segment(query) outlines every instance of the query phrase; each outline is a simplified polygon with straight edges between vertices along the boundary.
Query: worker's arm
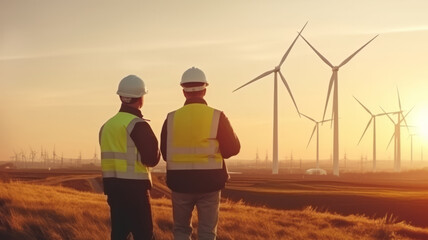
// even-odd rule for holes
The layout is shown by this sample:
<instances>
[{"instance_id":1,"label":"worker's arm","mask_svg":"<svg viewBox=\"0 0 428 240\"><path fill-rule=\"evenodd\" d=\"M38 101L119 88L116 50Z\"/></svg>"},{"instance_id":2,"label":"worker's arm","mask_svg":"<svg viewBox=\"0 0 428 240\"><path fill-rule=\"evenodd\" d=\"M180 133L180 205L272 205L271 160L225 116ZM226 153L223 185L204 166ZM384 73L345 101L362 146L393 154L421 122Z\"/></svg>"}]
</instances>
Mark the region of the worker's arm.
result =
<instances>
[{"instance_id":1,"label":"worker's arm","mask_svg":"<svg viewBox=\"0 0 428 240\"><path fill-rule=\"evenodd\" d=\"M160 148L162 155L163 158L166 162L167 156L167 148L166 144L167 138L167 120L165 120L162 128L161 135L161 143Z\"/></svg>"},{"instance_id":2,"label":"worker's arm","mask_svg":"<svg viewBox=\"0 0 428 240\"><path fill-rule=\"evenodd\" d=\"M217 134L217 139L219 143L219 145L220 151L224 159L226 159L238 154L240 150L240 142L238 138L234 132L232 127L228 119L223 112L222 112L220 116L219 124Z\"/></svg>"},{"instance_id":3,"label":"worker's arm","mask_svg":"<svg viewBox=\"0 0 428 240\"><path fill-rule=\"evenodd\" d=\"M150 126L147 122L138 122L134 127L134 128L130 135L136 146L139 152L141 157L141 161L145 166L149 167L153 167L157 165L159 161L160 157L158 146L158 141Z\"/></svg>"}]
</instances>

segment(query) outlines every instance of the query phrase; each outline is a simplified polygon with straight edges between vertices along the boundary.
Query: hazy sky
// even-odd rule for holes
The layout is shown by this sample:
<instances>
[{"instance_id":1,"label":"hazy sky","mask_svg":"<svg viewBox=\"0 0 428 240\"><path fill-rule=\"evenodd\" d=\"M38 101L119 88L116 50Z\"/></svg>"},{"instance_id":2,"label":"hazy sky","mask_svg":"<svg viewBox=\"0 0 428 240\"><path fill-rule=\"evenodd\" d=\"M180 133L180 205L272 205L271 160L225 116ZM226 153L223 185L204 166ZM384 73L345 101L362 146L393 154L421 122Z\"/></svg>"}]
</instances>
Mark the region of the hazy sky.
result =
<instances>
[{"instance_id":1,"label":"hazy sky","mask_svg":"<svg viewBox=\"0 0 428 240\"><path fill-rule=\"evenodd\" d=\"M69 157L77 157L81 151L84 158L91 158L98 147L98 131L101 125L118 111L120 104L116 92L119 81L128 74L136 74L144 80L149 90L142 110L145 117L151 119L151 126L158 137L167 113L181 107L184 101L179 84L182 73L193 65L204 71L210 84L206 98L210 106L223 110L228 117L241 141L242 149L236 159L254 159L257 150L262 157L272 154L273 76L266 77L234 93L234 89L276 66L302 26L309 21L303 34L332 64L338 64L374 36L381 34L339 71L340 156L358 159L363 155L371 159L372 127L357 147L358 141L370 117L354 99L356 97L375 113L381 113L380 105L387 111L398 111L397 86L400 92L402 108L406 112L415 106L407 119L411 132L421 135L414 138L415 158L419 159L422 144L428 145L428 28L427 1L378 0L344 1L253 1L247 0L223 1L85 1L46 0L42 1L0 0L0 160L8 160L14 152L56 148L57 153ZM322 118L331 71L302 40L298 39L282 68L300 110L315 119ZM315 158L315 140L306 148L314 123L298 116L284 86L279 81L279 158ZM393 123L385 117L378 120L378 159L393 159L393 145L385 149L393 132ZM329 158L332 151L332 130L327 123L320 128L321 158ZM409 159L410 140L407 128L402 128L402 159ZM332 114L330 104L327 115Z\"/></svg>"}]
</instances>

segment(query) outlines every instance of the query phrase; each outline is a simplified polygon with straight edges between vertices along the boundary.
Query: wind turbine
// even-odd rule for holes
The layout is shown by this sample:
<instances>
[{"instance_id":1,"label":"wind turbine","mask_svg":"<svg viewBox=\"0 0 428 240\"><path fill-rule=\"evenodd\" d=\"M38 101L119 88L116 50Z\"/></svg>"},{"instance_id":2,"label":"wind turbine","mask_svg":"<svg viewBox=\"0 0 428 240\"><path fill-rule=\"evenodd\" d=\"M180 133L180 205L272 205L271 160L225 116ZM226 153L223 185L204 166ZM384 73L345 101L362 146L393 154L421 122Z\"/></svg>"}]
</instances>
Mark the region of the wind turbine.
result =
<instances>
[{"instance_id":1,"label":"wind turbine","mask_svg":"<svg viewBox=\"0 0 428 240\"><path fill-rule=\"evenodd\" d=\"M418 136L417 134L413 133L412 133L409 135L410 137L411 153L411 166L413 169L413 138L414 136Z\"/></svg>"},{"instance_id":2,"label":"wind turbine","mask_svg":"<svg viewBox=\"0 0 428 240\"><path fill-rule=\"evenodd\" d=\"M19 160L19 153L15 151L14 152L14 157L16 166Z\"/></svg>"},{"instance_id":3,"label":"wind turbine","mask_svg":"<svg viewBox=\"0 0 428 240\"><path fill-rule=\"evenodd\" d=\"M34 162L37 152L30 147L30 155L32 167L34 167Z\"/></svg>"},{"instance_id":4,"label":"wind turbine","mask_svg":"<svg viewBox=\"0 0 428 240\"><path fill-rule=\"evenodd\" d=\"M360 144L361 141L366 132L370 125L373 120L373 172L376 171L376 117L381 116L387 115L388 113L373 114L369 109L365 106L354 96L355 100L371 115L371 117L360 139L359 140L358 144Z\"/></svg>"},{"instance_id":5,"label":"wind turbine","mask_svg":"<svg viewBox=\"0 0 428 240\"><path fill-rule=\"evenodd\" d=\"M372 41L379 35L377 35L374 37L355 52L352 54L341 63L339 65L335 66L332 64L311 45L301 34L299 34L303 39L314 51L326 64L332 68L332 75L330 79L327 97L323 116L323 120L325 119L325 115L330 95L332 87L334 84L333 107L333 111L332 111L334 127L333 150L333 174L339 177L339 121L338 94L338 70L347 63L359 52Z\"/></svg>"},{"instance_id":6,"label":"wind turbine","mask_svg":"<svg viewBox=\"0 0 428 240\"><path fill-rule=\"evenodd\" d=\"M308 119L314 122L315 124L315 125L312 132L311 136L308 142L307 147L308 147L315 132L316 130L317 134L316 155L316 169L319 169L319 123L323 123L326 122L333 120L331 119L319 121L317 121L310 117L302 113L299 113Z\"/></svg>"},{"instance_id":7,"label":"wind turbine","mask_svg":"<svg viewBox=\"0 0 428 240\"><path fill-rule=\"evenodd\" d=\"M281 67L288 55L294 45L300 34L304 29L307 23L303 27L290 46L282 58L278 66L273 69L266 72L262 74L250 81L234 90L232 91L234 92L260 79L273 73L274 73L274 96L273 131L273 159L272 174L278 174L278 92L277 75L279 74L281 79L288 91L291 97L295 107L298 113L300 114L296 103L292 94L289 86L283 75L280 70Z\"/></svg>"},{"instance_id":8,"label":"wind turbine","mask_svg":"<svg viewBox=\"0 0 428 240\"><path fill-rule=\"evenodd\" d=\"M399 92L397 87L397 91L399 106L399 111L393 112L387 114L388 118L391 120L395 127L395 130L388 145L388 148L393 138L395 137L394 146L394 169L396 172L400 172L401 170L401 122L404 121L405 125L408 129L408 126L406 120L407 115L413 110L413 108L408 112L404 116L401 106L401 102ZM397 114L397 122L394 121L389 115L390 114ZM381 108L385 114L386 113L384 109L381 106Z\"/></svg>"}]
</instances>

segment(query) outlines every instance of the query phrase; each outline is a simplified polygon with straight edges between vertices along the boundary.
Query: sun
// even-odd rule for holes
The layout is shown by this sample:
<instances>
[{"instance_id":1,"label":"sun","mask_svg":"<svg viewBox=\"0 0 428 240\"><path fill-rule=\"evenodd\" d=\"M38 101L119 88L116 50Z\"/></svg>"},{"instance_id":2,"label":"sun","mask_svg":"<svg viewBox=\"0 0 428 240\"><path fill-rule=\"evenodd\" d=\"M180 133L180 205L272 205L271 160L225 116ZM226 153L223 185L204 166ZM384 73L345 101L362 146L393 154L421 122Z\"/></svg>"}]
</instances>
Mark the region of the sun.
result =
<instances>
[{"instance_id":1,"label":"sun","mask_svg":"<svg viewBox=\"0 0 428 240\"><path fill-rule=\"evenodd\" d=\"M417 122L418 134L425 140L423 141L428 141L428 107L425 107L418 112L416 120Z\"/></svg>"}]
</instances>

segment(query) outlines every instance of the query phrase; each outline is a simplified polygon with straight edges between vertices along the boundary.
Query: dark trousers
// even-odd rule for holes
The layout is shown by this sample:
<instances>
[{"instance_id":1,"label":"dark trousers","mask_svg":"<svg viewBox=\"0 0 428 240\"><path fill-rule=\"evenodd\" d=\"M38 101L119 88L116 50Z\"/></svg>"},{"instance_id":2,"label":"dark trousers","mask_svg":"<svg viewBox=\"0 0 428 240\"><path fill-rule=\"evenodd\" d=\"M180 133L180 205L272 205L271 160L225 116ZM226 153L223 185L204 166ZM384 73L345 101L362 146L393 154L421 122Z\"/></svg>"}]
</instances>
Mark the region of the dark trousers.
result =
<instances>
[{"instance_id":1,"label":"dark trousers","mask_svg":"<svg viewBox=\"0 0 428 240\"><path fill-rule=\"evenodd\" d=\"M142 190L144 191L133 192L121 191L121 194L108 194L108 203L110 207L111 219L111 240L125 240L130 233L132 233L134 240L149 240L153 239L153 227L149 190Z\"/></svg>"}]
</instances>

